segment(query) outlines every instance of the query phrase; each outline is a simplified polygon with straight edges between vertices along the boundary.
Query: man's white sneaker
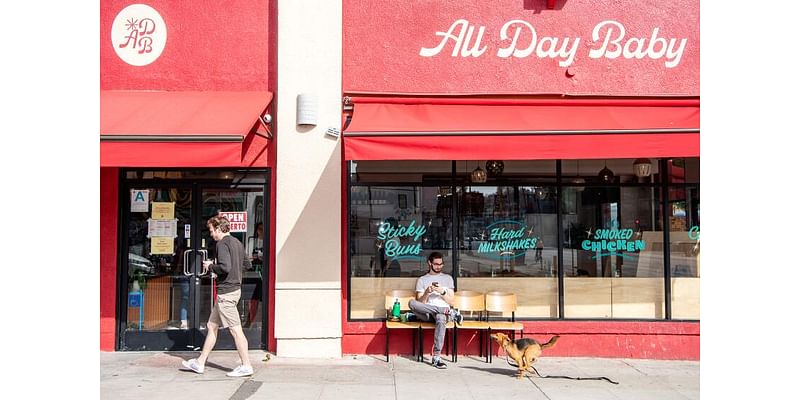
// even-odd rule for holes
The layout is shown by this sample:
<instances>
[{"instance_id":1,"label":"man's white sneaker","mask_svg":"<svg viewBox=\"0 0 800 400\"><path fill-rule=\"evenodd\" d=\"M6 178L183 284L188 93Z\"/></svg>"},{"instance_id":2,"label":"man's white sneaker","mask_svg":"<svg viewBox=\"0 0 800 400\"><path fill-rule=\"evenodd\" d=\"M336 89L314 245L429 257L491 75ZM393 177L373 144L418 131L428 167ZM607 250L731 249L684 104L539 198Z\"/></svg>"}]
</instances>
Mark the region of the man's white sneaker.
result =
<instances>
[{"instance_id":1,"label":"man's white sneaker","mask_svg":"<svg viewBox=\"0 0 800 400\"><path fill-rule=\"evenodd\" d=\"M252 366L248 367L241 366L237 366L235 369L228 373L226 375L230 377L238 377L249 376L253 374L253 370Z\"/></svg>"},{"instance_id":2,"label":"man's white sneaker","mask_svg":"<svg viewBox=\"0 0 800 400\"><path fill-rule=\"evenodd\" d=\"M201 366L197 361L197 359L191 359L187 361L186 360L182 361L182 365L186 368L199 374L203 374L204 372L204 366Z\"/></svg>"}]
</instances>

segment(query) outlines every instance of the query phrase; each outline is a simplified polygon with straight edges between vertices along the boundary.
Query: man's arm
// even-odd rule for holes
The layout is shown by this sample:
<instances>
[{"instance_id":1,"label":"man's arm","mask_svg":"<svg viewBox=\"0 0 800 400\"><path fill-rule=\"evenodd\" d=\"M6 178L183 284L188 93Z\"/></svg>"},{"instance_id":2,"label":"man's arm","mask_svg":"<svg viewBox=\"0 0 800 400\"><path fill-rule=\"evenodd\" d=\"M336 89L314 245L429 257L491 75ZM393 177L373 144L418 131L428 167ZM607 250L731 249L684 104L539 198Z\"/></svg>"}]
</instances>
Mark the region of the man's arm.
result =
<instances>
[{"instance_id":1,"label":"man's arm","mask_svg":"<svg viewBox=\"0 0 800 400\"><path fill-rule=\"evenodd\" d=\"M222 245L217 247L217 263L211 265L212 271L218 275L230 273L232 266L232 259L230 249L227 245Z\"/></svg>"},{"instance_id":2,"label":"man's arm","mask_svg":"<svg viewBox=\"0 0 800 400\"><path fill-rule=\"evenodd\" d=\"M416 299L423 303L427 303L428 298L431 292L431 286L427 287L422 287L423 283L421 278L418 278L416 284Z\"/></svg>"}]
</instances>

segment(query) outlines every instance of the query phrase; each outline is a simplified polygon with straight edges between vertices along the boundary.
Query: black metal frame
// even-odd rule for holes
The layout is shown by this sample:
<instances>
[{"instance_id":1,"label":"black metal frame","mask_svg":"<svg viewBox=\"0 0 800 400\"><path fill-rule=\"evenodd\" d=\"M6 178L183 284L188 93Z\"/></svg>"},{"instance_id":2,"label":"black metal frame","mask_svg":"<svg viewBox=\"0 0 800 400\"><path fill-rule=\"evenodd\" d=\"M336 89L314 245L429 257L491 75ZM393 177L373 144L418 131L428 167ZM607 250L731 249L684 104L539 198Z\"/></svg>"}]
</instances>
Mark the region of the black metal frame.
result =
<instances>
[{"instance_id":1,"label":"black metal frame","mask_svg":"<svg viewBox=\"0 0 800 400\"><path fill-rule=\"evenodd\" d=\"M164 338L171 331L138 332L128 338L127 325L127 264L124 251L128 246L127 228L129 224L129 189L137 185L158 188L182 188L191 190L193 194L192 203L192 219L202 218L202 200L199 194L205 189L231 189L242 185L251 186L261 186L264 200L264 222L265 230L270 226L271 212L270 205L271 169L213 168L121 168L118 176L119 192L117 250L117 316L115 350L119 351L149 349L160 349L157 345L165 342ZM213 171L226 170L245 171L247 176L258 174L264 178L257 183L216 179L191 180L187 179L126 179L127 171L146 171L155 169L162 171ZM269 299L268 294L269 272L269 263L265 260L262 272L262 328L258 337L248 337L250 348L267 349ZM185 338L177 338L172 348L163 350L186 350L183 346L191 343L198 348L202 345L205 335L197 329L190 329L192 338L188 343L184 343ZM234 347L232 339L226 335L220 335L217 342L219 347ZM199 239L201 228L193 220L191 237ZM269 240L265 240L263 253L266 259L272 245ZM196 304L195 290L190 289L190 304ZM193 307L195 315L193 320L197 322L198 307ZM196 242L192 247L198 247Z\"/></svg>"}]
</instances>

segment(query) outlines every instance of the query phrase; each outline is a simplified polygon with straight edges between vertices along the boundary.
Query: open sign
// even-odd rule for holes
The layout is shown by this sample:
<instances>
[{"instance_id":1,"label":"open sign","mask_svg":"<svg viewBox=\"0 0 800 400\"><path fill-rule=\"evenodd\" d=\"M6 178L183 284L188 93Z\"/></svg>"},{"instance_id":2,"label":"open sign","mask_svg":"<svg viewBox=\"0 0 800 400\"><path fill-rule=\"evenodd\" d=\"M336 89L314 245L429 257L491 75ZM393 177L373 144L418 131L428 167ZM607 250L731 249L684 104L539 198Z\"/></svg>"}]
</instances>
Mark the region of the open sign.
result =
<instances>
[{"instance_id":1,"label":"open sign","mask_svg":"<svg viewBox=\"0 0 800 400\"><path fill-rule=\"evenodd\" d=\"M230 223L230 232L247 232L247 212L219 212L219 215L226 218Z\"/></svg>"}]
</instances>

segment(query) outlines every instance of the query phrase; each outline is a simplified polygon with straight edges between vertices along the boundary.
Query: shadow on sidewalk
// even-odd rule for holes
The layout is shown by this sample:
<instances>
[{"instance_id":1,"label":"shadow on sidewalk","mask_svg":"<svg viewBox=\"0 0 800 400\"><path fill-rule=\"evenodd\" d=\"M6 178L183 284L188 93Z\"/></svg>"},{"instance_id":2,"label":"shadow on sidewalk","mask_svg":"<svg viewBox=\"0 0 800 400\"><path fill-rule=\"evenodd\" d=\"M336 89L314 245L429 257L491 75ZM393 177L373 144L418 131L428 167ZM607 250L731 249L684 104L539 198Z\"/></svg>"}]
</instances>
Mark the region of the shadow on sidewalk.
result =
<instances>
[{"instance_id":1,"label":"shadow on sidewalk","mask_svg":"<svg viewBox=\"0 0 800 400\"><path fill-rule=\"evenodd\" d=\"M177 368L182 371L195 373L191 370L187 369L181 365L180 360L188 361L189 359L196 358L199 354L195 355L187 354L187 352L178 352L166 351L162 354L168 355L177 359ZM225 367L209 360L206 361L205 367L206 369L210 368L219 370L227 373L227 372L231 371L231 367Z\"/></svg>"},{"instance_id":2,"label":"shadow on sidewalk","mask_svg":"<svg viewBox=\"0 0 800 400\"><path fill-rule=\"evenodd\" d=\"M491 368L486 368L470 366L463 366L458 368L469 369L477 371L486 372L499 375L503 375L511 377L515 377L517 373L516 369L511 370L511 369L496 368L490 367Z\"/></svg>"}]
</instances>

